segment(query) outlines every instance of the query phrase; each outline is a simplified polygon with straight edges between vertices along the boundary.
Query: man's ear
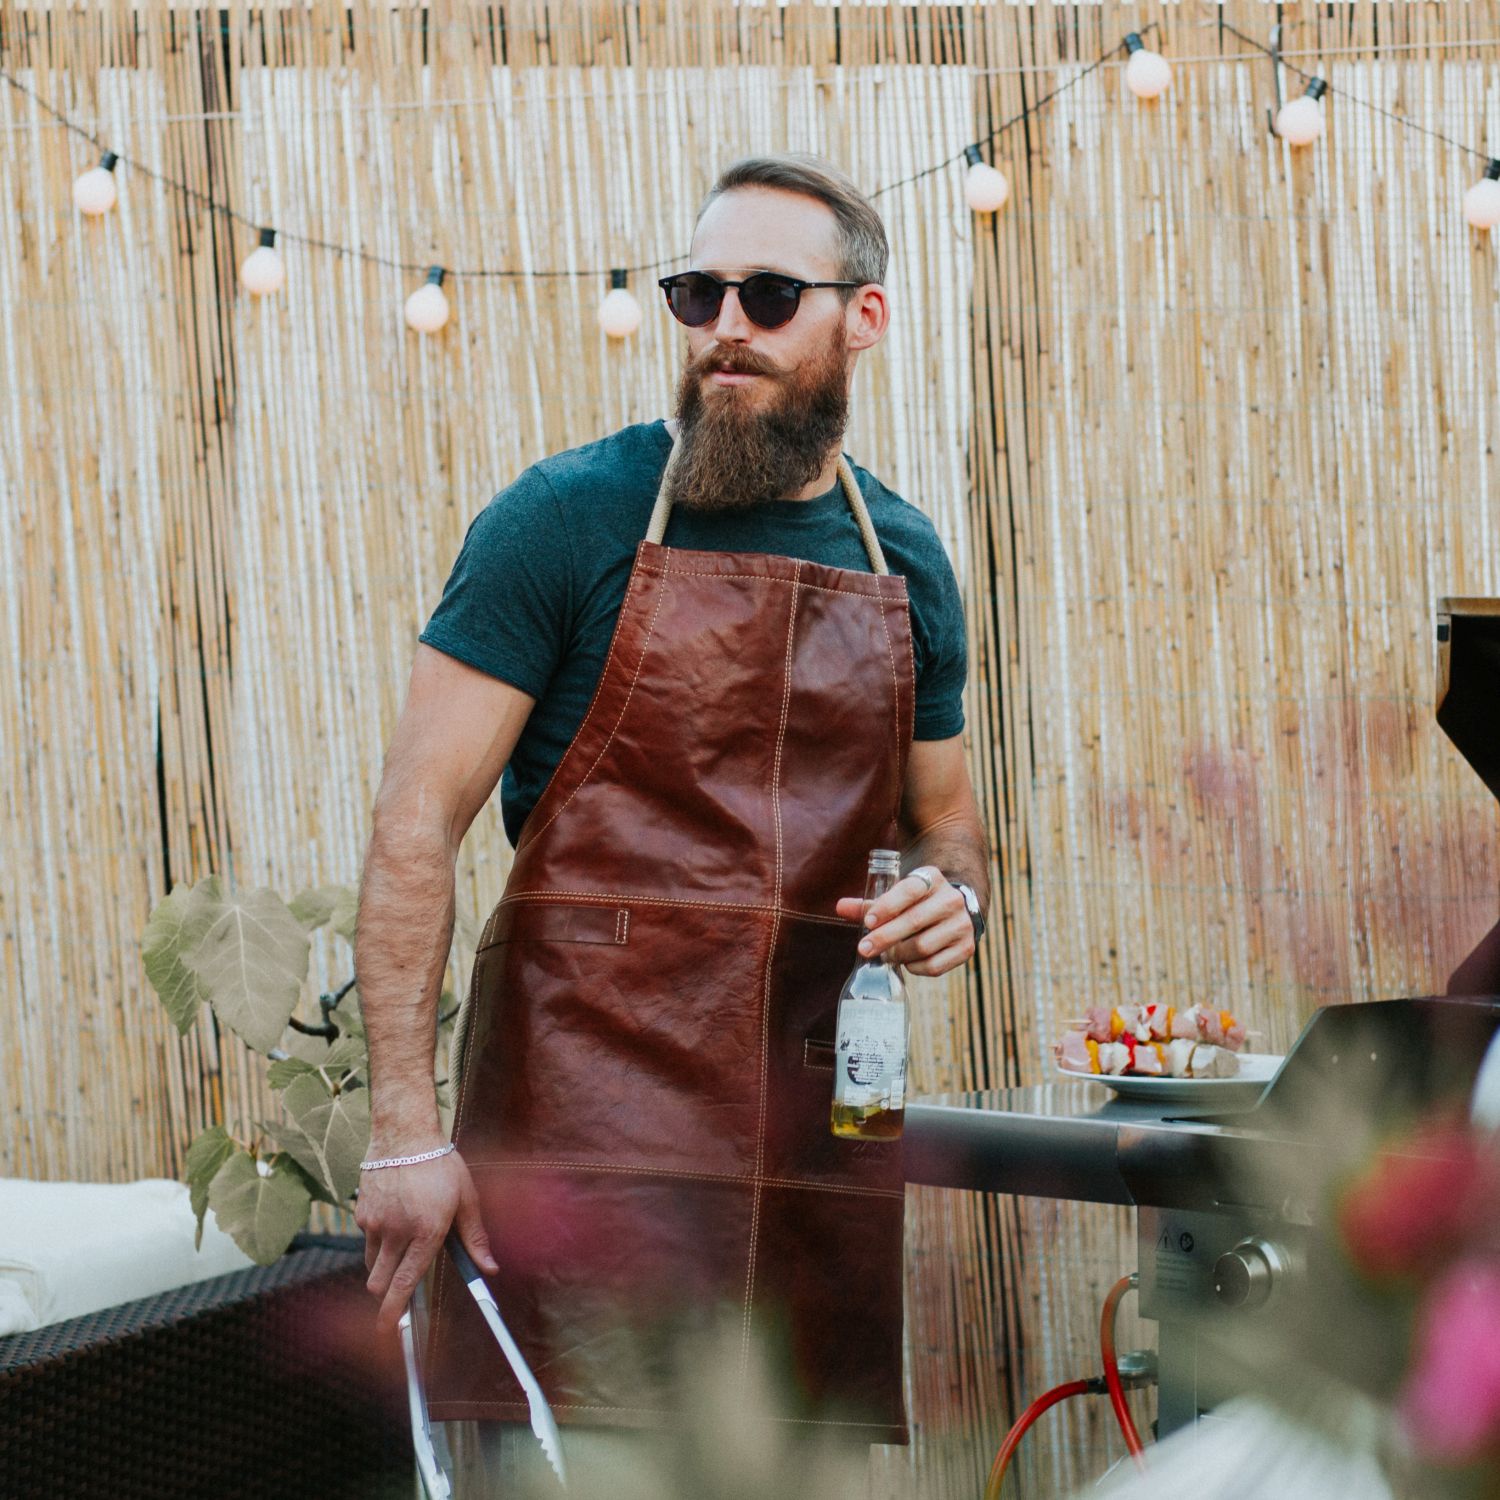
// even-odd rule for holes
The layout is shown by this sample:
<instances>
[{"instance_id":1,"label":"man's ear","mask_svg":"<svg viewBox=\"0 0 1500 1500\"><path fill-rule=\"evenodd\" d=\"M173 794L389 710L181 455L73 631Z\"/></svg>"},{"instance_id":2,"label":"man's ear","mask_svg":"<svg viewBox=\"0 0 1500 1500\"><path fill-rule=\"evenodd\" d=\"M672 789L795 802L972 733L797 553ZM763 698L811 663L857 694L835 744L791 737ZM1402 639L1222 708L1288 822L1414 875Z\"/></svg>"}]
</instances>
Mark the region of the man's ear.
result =
<instances>
[{"instance_id":1,"label":"man's ear","mask_svg":"<svg viewBox=\"0 0 1500 1500\"><path fill-rule=\"evenodd\" d=\"M888 295L884 286L878 283L870 283L858 289L850 304L850 315L847 321L849 349L854 353L874 346L884 337L889 325L890 311Z\"/></svg>"}]
</instances>

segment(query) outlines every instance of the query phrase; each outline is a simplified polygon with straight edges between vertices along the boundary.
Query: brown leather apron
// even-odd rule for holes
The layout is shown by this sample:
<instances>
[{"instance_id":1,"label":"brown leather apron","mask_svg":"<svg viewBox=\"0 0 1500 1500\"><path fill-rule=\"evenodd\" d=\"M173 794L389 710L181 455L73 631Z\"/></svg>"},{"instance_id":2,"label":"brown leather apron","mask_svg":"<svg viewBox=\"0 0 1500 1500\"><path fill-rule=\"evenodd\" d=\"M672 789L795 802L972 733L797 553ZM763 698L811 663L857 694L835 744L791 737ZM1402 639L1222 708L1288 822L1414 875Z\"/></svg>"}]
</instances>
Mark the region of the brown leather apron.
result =
<instances>
[{"instance_id":1,"label":"brown leather apron","mask_svg":"<svg viewBox=\"0 0 1500 1500\"><path fill-rule=\"evenodd\" d=\"M904 1192L899 1143L838 1140L829 1131L835 1013L841 983L855 962L859 928L834 916L836 899L862 891L869 849L892 846L913 725L914 674L905 580L888 575L851 470L841 456L839 475L870 552L874 575L770 555L685 551L664 545L670 460L647 539L640 544L601 680L582 726L524 827L505 894L482 930L459 1051L455 1139L473 1174L500 1273L489 1279L499 1306L562 1423L659 1426L673 1413L668 1332L680 1332L698 1311L731 1318L742 1360L760 1335L797 1387L790 1422L832 1425L871 1442L907 1442L902 1380L902 1239ZM428 1396L434 1418L525 1420L526 1401L445 1257L439 1259L429 1343Z\"/></svg>"}]
</instances>

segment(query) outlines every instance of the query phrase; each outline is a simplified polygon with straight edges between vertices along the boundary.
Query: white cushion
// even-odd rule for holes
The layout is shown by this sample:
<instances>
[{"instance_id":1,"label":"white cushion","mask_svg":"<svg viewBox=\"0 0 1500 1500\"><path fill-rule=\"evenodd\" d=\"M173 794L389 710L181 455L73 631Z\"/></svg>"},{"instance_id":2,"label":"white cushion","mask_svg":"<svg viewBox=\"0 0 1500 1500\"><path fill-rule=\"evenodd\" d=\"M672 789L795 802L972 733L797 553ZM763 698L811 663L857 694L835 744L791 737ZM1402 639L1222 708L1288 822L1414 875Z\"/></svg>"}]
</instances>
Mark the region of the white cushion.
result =
<instances>
[{"instance_id":1,"label":"white cushion","mask_svg":"<svg viewBox=\"0 0 1500 1500\"><path fill-rule=\"evenodd\" d=\"M195 1222L185 1184L165 1179L146 1179L121 1185L0 1179L0 1335L23 1331L102 1309L248 1266L252 1262L217 1226L211 1211L206 1215L201 1252L194 1249Z\"/></svg>"}]
</instances>

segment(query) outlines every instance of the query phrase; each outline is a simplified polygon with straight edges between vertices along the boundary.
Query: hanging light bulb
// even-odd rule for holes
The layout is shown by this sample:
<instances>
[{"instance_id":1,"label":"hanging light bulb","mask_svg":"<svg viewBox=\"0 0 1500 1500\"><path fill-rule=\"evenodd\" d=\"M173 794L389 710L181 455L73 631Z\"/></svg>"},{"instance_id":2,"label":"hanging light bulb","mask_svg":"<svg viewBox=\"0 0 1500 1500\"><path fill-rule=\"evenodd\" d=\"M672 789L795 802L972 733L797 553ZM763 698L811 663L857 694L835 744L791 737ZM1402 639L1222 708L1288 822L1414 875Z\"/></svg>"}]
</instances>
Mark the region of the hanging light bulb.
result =
<instances>
[{"instance_id":1,"label":"hanging light bulb","mask_svg":"<svg viewBox=\"0 0 1500 1500\"><path fill-rule=\"evenodd\" d=\"M73 200L79 211L88 216L100 216L108 212L117 202L117 190L114 171L118 158L114 152L105 151L99 165L87 170L76 179L73 188Z\"/></svg>"},{"instance_id":2,"label":"hanging light bulb","mask_svg":"<svg viewBox=\"0 0 1500 1500\"><path fill-rule=\"evenodd\" d=\"M445 273L442 266L434 266L429 269L424 285L409 295L404 304L404 315L407 326L422 334L438 332L447 322L450 315L449 302L441 288Z\"/></svg>"},{"instance_id":3,"label":"hanging light bulb","mask_svg":"<svg viewBox=\"0 0 1500 1500\"><path fill-rule=\"evenodd\" d=\"M1124 71L1124 81L1133 94L1142 99L1154 99L1170 86L1172 79L1171 66L1162 55L1145 47L1139 35L1133 32L1126 35L1125 45L1130 55Z\"/></svg>"},{"instance_id":4,"label":"hanging light bulb","mask_svg":"<svg viewBox=\"0 0 1500 1500\"><path fill-rule=\"evenodd\" d=\"M995 212L1005 204L1010 194L1010 186L1004 174L982 160L977 144L965 146L965 157L969 164L965 184L965 195L967 203L974 212L983 213Z\"/></svg>"},{"instance_id":5,"label":"hanging light bulb","mask_svg":"<svg viewBox=\"0 0 1500 1500\"><path fill-rule=\"evenodd\" d=\"M1328 86L1322 79L1313 79L1308 84L1304 94L1285 103L1276 115L1275 132L1292 146L1308 145L1323 133L1325 126L1324 113L1320 101Z\"/></svg>"},{"instance_id":6,"label":"hanging light bulb","mask_svg":"<svg viewBox=\"0 0 1500 1500\"><path fill-rule=\"evenodd\" d=\"M1500 159L1491 159L1484 177L1467 190L1464 198L1463 209L1466 220L1475 228L1490 230L1500 223Z\"/></svg>"},{"instance_id":7,"label":"hanging light bulb","mask_svg":"<svg viewBox=\"0 0 1500 1500\"><path fill-rule=\"evenodd\" d=\"M278 251L274 247L275 229L262 228L259 233L259 244L243 262L240 268L241 281L249 292L257 296L271 294L280 289L285 281L285 265Z\"/></svg>"},{"instance_id":8,"label":"hanging light bulb","mask_svg":"<svg viewBox=\"0 0 1500 1500\"><path fill-rule=\"evenodd\" d=\"M611 289L601 303L598 312L598 319L603 330L609 337L617 339L626 337L636 332L642 322L642 310L637 300L627 287L627 275L625 270L616 268L611 271Z\"/></svg>"}]
</instances>

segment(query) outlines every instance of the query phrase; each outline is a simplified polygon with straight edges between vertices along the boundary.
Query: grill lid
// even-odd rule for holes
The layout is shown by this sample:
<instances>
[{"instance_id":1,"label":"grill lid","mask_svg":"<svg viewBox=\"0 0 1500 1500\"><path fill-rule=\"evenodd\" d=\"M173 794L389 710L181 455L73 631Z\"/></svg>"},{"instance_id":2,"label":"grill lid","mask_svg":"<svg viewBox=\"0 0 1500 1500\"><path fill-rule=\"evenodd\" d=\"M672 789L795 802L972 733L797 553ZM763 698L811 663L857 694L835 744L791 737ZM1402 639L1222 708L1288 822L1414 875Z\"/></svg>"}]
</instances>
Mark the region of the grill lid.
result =
<instances>
[{"instance_id":1,"label":"grill lid","mask_svg":"<svg viewBox=\"0 0 1500 1500\"><path fill-rule=\"evenodd\" d=\"M1437 615L1438 664L1437 721L1493 794L1500 798L1500 599L1472 598L1442 598ZM1449 995L1500 994L1500 926L1499 922L1449 977Z\"/></svg>"},{"instance_id":2,"label":"grill lid","mask_svg":"<svg viewBox=\"0 0 1500 1500\"><path fill-rule=\"evenodd\" d=\"M1496 797L1500 799L1500 599L1472 598L1443 598L1437 616L1438 667L1437 722Z\"/></svg>"}]
</instances>

